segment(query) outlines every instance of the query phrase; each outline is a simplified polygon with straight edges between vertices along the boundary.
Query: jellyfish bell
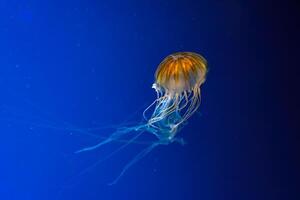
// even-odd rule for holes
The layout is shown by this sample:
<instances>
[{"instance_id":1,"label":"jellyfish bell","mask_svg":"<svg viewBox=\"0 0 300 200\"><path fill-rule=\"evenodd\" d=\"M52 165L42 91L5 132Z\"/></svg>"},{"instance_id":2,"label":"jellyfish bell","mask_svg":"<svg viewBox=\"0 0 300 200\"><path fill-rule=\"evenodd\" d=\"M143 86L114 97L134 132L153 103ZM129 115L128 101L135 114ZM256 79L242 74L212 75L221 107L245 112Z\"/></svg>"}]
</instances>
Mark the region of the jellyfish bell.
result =
<instances>
[{"instance_id":1,"label":"jellyfish bell","mask_svg":"<svg viewBox=\"0 0 300 200\"><path fill-rule=\"evenodd\" d=\"M190 52L179 52L170 55L165 58L159 65L155 73L155 87L162 87L166 91L172 94L180 94L186 91L190 91L201 86L205 80L207 69L207 63L205 59L200 55L196 53Z\"/></svg>"}]
</instances>

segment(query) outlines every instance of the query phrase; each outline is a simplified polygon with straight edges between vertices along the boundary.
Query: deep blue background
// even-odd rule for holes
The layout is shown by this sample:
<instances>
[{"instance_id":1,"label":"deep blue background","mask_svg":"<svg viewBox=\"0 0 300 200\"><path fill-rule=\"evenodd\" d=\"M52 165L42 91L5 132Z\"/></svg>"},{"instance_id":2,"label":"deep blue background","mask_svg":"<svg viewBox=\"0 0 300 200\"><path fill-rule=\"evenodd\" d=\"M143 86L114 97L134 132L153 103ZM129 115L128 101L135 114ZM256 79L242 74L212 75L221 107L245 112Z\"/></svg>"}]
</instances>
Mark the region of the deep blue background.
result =
<instances>
[{"instance_id":1,"label":"deep blue background","mask_svg":"<svg viewBox=\"0 0 300 200\"><path fill-rule=\"evenodd\" d=\"M255 200L295 199L299 188L299 171L297 166L299 143L296 129L299 117L295 118L297 98L292 97L296 92L297 73L293 73L292 66L298 66L296 32L296 5L273 1L221 1L217 0L207 1L116 1L68 0L62 1L0 0L0 96L0 151L0 199L44 200L49 199L148 199ZM183 147L175 144L159 147L145 158L130 168L117 185L110 187L105 185L115 177L130 158L141 148L138 144L132 146L78 178L76 174L113 150L115 146L111 145L98 151L77 155L72 152L88 145L95 144L99 138L65 130L58 130L47 126L68 127L72 124L77 127L90 127L120 123L155 98L155 94L151 87L157 65L166 55L179 51L194 51L202 54L209 62L209 73L202 91L203 101L199 111L179 134L189 143ZM139 121L139 112L132 120ZM96 135L109 134L95 131Z\"/></svg>"}]
</instances>

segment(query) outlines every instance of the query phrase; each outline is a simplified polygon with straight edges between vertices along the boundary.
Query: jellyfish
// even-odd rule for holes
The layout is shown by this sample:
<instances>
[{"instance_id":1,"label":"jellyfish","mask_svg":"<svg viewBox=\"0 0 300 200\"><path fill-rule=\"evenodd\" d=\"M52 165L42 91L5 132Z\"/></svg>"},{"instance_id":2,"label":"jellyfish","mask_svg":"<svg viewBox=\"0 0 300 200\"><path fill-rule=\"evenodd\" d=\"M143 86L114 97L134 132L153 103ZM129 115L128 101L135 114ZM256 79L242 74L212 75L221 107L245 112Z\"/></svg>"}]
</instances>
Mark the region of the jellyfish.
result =
<instances>
[{"instance_id":1,"label":"jellyfish","mask_svg":"<svg viewBox=\"0 0 300 200\"><path fill-rule=\"evenodd\" d=\"M155 73L155 81L152 87L156 93L156 99L143 111L143 121L136 125L129 127L120 127L107 138L95 145L83 148L75 153L79 153L93 150L109 143L120 140L123 137L130 138L127 142L110 154L112 155L137 140L137 138L143 134L149 133L155 135L156 140L152 142L125 165L120 173L110 185L117 183L122 176L131 166L150 152L159 145L166 145L175 142L182 144L184 144L184 140L176 135L182 127L186 124L188 119L195 113L199 106L201 101L201 85L205 82L207 71L207 63L204 57L194 52L177 52L166 57L159 65Z\"/></svg>"}]
</instances>

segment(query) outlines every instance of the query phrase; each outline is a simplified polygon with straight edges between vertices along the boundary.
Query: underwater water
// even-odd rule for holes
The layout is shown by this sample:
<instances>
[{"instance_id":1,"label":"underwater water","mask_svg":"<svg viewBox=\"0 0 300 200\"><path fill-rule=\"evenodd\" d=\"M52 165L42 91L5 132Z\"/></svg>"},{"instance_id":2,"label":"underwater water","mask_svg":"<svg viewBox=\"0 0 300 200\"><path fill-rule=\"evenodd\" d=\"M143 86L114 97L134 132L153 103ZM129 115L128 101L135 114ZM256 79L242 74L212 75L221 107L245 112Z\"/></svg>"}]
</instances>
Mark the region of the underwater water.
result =
<instances>
[{"instance_id":1,"label":"underwater water","mask_svg":"<svg viewBox=\"0 0 300 200\"><path fill-rule=\"evenodd\" d=\"M165 199L238 200L293 199L295 186L290 180L290 159L286 156L290 145L287 136L281 132L289 119L279 119L280 114L274 115L271 107L278 104L280 97L269 97L277 94L276 84L269 90L272 81L278 80L281 65L273 57L285 56L276 51L279 34L275 32L280 29L266 3L251 1L114 1L67 0L63 1L1 0L0 5L1 40L0 51L0 138L1 142L0 200L94 199L108 200L125 199ZM154 82L154 74L158 65L167 55L180 51L190 51L200 53L208 60L207 80L201 88L202 101L200 107L178 134L187 143L183 145L176 143L159 146L129 168L116 184L108 186L120 173L125 165L145 147L145 142L155 141L156 137L148 133L142 134L140 140L115 153L113 152L128 140L130 136L95 150L76 154L78 150L98 143L119 127L137 124L143 119L142 112L157 96L151 87ZM271 69L274 76L267 76ZM276 113L284 113L279 109Z\"/></svg>"}]
</instances>

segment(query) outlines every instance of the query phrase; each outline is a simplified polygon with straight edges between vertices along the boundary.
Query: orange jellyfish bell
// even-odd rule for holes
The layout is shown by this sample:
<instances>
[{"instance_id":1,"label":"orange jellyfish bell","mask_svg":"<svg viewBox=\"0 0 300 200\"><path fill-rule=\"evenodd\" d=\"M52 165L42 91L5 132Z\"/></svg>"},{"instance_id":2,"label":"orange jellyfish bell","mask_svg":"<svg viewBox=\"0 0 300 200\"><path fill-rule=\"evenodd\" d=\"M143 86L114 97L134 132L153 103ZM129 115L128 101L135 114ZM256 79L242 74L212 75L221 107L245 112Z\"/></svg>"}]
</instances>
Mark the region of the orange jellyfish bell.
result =
<instances>
[{"instance_id":1,"label":"orange jellyfish bell","mask_svg":"<svg viewBox=\"0 0 300 200\"><path fill-rule=\"evenodd\" d=\"M207 70L207 63L205 59L200 55L196 53L190 52L179 52L170 55L165 58L159 65L156 71L155 75L156 81L154 87L158 87L163 88L166 92L175 94L179 94L185 91L191 91L195 89L195 88L199 88L201 84L205 81Z\"/></svg>"}]
</instances>

